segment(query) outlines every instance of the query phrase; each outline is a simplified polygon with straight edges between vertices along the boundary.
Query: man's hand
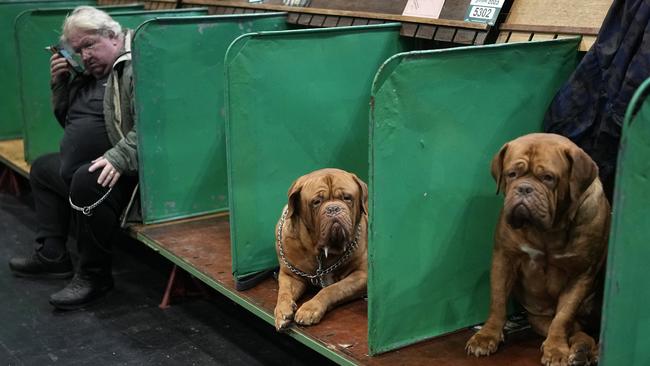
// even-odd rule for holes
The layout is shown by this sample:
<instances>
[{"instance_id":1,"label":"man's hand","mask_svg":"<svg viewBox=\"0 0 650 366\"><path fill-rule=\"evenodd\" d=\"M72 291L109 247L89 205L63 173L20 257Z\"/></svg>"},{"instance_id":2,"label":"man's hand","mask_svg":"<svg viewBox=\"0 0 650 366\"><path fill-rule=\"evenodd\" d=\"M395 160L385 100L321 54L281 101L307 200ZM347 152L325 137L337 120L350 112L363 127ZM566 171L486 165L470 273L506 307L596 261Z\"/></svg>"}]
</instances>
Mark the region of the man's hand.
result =
<instances>
[{"instance_id":1,"label":"man's hand","mask_svg":"<svg viewBox=\"0 0 650 366\"><path fill-rule=\"evenodd\" d=\"M65 58L61 56L57 53L54 53L50 59L50 66L51 80L52 84L57 83L69 77L70 73L70 68Z\"/></svg>"},{"instance_id":2,"label":"man's hand","mask_svg":"<svg viewBox=\"0 0 650 366\"><path fill-rule=\"evenodd\" d=\"M112 188L116 183L121 175L112 165L110 162L103 157L100 157L92 161L92 164L89 168L89 172L93 172L99 168L103 168L99 176L97 183L104 187L108 186Z\"/></svg>"}]
</instances>

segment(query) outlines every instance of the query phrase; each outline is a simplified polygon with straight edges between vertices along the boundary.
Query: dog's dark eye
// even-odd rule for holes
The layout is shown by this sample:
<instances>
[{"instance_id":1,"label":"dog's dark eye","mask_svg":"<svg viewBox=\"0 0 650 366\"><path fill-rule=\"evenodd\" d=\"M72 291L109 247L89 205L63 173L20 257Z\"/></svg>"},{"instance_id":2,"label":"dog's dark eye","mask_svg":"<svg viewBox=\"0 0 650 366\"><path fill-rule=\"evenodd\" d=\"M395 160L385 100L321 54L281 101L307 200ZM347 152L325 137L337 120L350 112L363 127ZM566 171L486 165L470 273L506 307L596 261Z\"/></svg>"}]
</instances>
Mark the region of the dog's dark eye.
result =
<instances>
[{"instance_id":1,"label":"dog's dark eye","mask_svg":"<svg viewBox=\"0 0 650 366\"><path fill-rule=\"evenodd\" d=\"M517 176L517 172L516 171L512 171L508 173L507 176L509 178L515 178Z\"/></svg>"},{"instance_id":2,"label":"dog's dark eye","mask_svg":"<svg viewBox=\"0 0 650 366\"><path fill-rule=\"evenodd\" d=\"M351 202L352 200L352 195L348 194L344 194L343 196L343 200L346 201Z\"/></svg>"},{"instance_id":3,"label":"dog's dark eye","mask_svg":"<svg viewBox=\"0 0 650 366\"><path fill-rule=\"evenodd\" d=\"M315 207L320 205L322 201L320 198L315 198L317 199L312 200L312 205Z\"/></svg>"},{"instance_id":4,"label":"dog's dark eye","mask_svg":"<svg viewBox=\"0 0 650 366\"><path fill-rule=\"evenodd\" d=\"M554 177L553 176L549 174L546 174L542 176L542 180L545 182L552 182L554 181Z\"/></svg>"}]
</instances>

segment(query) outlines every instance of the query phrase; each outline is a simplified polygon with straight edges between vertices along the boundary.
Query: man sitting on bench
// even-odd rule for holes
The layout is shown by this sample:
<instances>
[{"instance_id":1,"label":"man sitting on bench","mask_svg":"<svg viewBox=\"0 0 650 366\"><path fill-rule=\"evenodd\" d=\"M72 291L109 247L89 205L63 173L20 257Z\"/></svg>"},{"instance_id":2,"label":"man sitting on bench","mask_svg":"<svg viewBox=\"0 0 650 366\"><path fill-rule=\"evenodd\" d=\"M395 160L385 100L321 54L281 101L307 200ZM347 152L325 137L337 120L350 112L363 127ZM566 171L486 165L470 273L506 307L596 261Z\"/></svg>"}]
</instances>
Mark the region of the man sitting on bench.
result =
<instances>
[{"instance_id":1,"label":"man sitting on bench","mask_svg":"<svg viewBox=\"0 0 650 366\"><path fill-rule=\"evenodd\" d=\"M52 99L55 116L64 129L64 135L60 145L60 152L43 156L35 160L32 166L30 176L38 223L36 241L38 245L31 257L13 257L9 263L11 271L17 276L39 278L68 278L74 275L72 281L62 290L51 295L49 302L58 309L69 310L85 306L100 299L113 288L111 269L111 241L118 231L120 215L129 202L137 182L136 130L134 124L132 99L133 87L130 48L131 32L124 29L105 12L88 6L79 6L64 21L61 41L73 52L80 56L86 71L76 72L71 66L75 61L67 61L65 51L56 52L50 59ZM76 231L79 261L75 271L66 247L66 239L72 226Z\"/></svg>"}]
</instances>

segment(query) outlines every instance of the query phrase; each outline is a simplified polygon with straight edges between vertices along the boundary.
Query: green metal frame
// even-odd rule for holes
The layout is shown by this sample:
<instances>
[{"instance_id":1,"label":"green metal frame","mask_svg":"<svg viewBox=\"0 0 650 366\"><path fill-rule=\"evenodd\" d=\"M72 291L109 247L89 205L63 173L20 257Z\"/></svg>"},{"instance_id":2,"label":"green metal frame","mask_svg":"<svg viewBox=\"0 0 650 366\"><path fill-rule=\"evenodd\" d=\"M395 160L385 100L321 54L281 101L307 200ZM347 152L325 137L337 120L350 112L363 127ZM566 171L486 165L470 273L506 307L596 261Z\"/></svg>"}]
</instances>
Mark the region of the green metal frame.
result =
<instances>
[{"instance_id":1,"label":"green metal frame","mask_svg":"<svg viewBox=\"0 0 650 366\"><path fill-rule=\"evenodd\" d=\"M18 71L25 143L25 158L31 164L38 156L59 150L59 142L62 136L62 129L54 117L50 106L49 69L49 56L42 48L58 41L60 34L60 30L64 17L73 8L57 8L53 9L36 9L23 12L16 19L16 38L19 67ZM145 21L156 17L167 16L194 16L207 14L207 9L160 10L152 11L128 11L132 9L140 9L141 5L136 6L122 6L100 7L110 13L113 18L126 28L134 28Z\"/></svg>"},{"instance_id":2,"label":"green metal frame","mask_svg":"<svg viewBox=\"0 0 650 366\"><path fill-rule=\"evenodd\" d=\"M394 56L385 63L377 74L373 87L370 154L370 213L368 294L369 346L371 354L385 352L431 337L458 330L485 320L489 299L489 272L493 232L503 200L495 194L496 186L490 175L490 160L504 143L523 134L540 130L544 114L554 95L576 67L579 38L544 42L531 42L406 53Z\"/></svg>"},{"instance_id":3,"label":"green metal frame","mask_svg":"<svg viewBox=\"0 0 650 366\"><path fill-rule=\"evenodd\" d=\"M3 86L0 90L0 109L2 113L0 117L0 140L13 139L22 137L22 112L19 95L16 91L19 89L18 76L18 59L16 53L16 48L14 28L14 20L21 12L34 8L42 8L81 5L91 5L95 4L95 0L50 0L46 1L30 0L22 0L18 1L6 1L0 2L0 42L3 46L0 49L0 75L3 75Z\"/></svg>"},{"instance_id":4,"label":"green metal frame","mask_svg":"<svg viewBox=\"0 0 650 366\"><path fill-rule=\"evenodd\" d=\"M637 90L628 107L624 121L618 159L612 221L608 252L604 302L601 329L601 354L600 365L609 366L641 366L650 365L650 350L648 346L650 339L650 288L647 262L650 257L650 246L647 241L650 236L650 188L648 181L650 174L650 99L648 95L650 91L650 79L647 79Z\"/></svg>"},{"instance_id":5,"label":"green metal frame","mask_svg":"<svg viewBox=\"0 0 650 366\"><path fill-rule=\"evenodd\" d=\"M294 179L313 170L326 167L337 167L351 171L363 178L367 177L368 109L372 79L376 70L387 57L407 49L399 36L399 24L257 33L242 36L233 42L226 56L226 123L233 265L234 275L238 277L277 266L277 260L274 248L274 226L287 200L286 192Z\"/></svg>"},{"instance_id":6,"label":"green metal frame","mask_svg":"<svg viewBox=\"0 0 650 366\"><path fill-rule=\"evenodd\" d=\"M229 44L241 34L263 30L283 30L287 28L286 13L251 14L172 18L159 18L145 22L136 31L133 47L133 61L134 67L140 186L143 219L146 224L228 210L224 104L224 57Z\"/></svg>"}]
</instances>

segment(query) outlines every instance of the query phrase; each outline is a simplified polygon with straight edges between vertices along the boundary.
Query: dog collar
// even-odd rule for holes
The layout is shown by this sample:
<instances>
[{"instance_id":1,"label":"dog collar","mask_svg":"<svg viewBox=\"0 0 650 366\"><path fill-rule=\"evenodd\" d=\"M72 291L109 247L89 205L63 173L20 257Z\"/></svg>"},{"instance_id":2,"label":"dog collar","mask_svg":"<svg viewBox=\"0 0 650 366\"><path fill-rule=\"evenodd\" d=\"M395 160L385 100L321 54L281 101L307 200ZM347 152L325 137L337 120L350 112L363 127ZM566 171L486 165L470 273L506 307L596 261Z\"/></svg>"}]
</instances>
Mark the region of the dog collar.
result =
<instances>
[{"instance_id":1,"label":"dog collar","mask_svg":"<svg viewBox=\"0 0 650 366\"><path fill-rule=\"evenodd\" d=\"M358 246L358 241L361 231L361 225L357 223L354 239L346 246L346 250L337 262L325 269L322 268L323 256L321 254L316 257L318 267L315 274L310 274L300 270L289 262L285 255L282 240L282 232L288 210L285 206L278 226L277 237L277 243L279 250L279 256L284 265L293 273L301 277L307 278L313 286L319 286L323 288L332 284L327 282L325 276L326 276L334 271L349 260L349 259Z\"/></svg>"}]
</instances>

